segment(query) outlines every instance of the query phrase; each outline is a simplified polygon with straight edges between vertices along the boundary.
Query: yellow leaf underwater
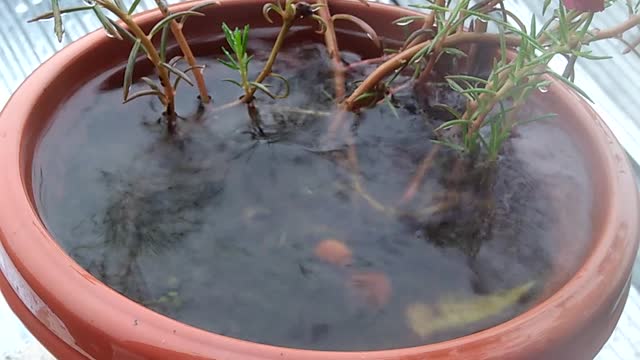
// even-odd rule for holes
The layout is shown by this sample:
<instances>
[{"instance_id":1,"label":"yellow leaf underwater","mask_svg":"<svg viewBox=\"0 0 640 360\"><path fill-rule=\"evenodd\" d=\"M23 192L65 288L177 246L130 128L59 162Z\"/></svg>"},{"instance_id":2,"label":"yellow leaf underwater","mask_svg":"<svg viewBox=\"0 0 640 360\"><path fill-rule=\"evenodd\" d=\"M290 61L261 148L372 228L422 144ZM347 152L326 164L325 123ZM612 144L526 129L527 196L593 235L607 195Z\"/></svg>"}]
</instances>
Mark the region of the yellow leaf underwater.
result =
<instances>
[{"instance_id":1,"label":"yellow leaf underwater","mask_svg":"<svg viewBox=\"0 0 640 360\"><path fill-rule=\"evenodd\" d=\"M412 304L407 307L406 314L408 323L411 329L422 338L426 338L436 332L443 330L462 326L484 320L499 314L516 303L519 299L530 291L534 287L534 282L532 281L521 286L508 290L485 296L478 296L468 300L461 301L455 298L450 297L442 299L438 304L430 305L419 303Z\"/></svg>"}]
</instances>

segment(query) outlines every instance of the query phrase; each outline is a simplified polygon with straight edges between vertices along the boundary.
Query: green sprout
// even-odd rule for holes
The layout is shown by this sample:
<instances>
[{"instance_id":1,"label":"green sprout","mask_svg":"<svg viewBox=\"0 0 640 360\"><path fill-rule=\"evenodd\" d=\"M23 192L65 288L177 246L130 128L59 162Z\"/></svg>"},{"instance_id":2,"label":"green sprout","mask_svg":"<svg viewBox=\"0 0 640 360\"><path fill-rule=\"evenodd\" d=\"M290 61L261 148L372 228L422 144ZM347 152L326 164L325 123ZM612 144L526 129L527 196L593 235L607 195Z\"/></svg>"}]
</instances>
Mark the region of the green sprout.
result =
<instances>
[{"instance_id":1,"label":"green sprout","mask_svg":"<svg viewBox=\"0 0 640 360\"><path fill-rule=\"evenodd\" d=\"M243 29L236 28L232 31L226 23L222 23L222 29L231 52L224 47L222 49L227 59L219 59L220 62L229 68L237 71L240 76L240 80L228 79L223 80L239 86L244 92L243 100L250 103L256 88L261 91L273 99L279 99L286 98L289 93L289 88L288 83L284 77L271 72L271 76L280 78L285 84L285 90L283 94L275 94L268 88L270 86L257 81L249 81L249 66L253 56L248 55L247 48L250 27L247 24Z\"/></svg>"}]
</instances>

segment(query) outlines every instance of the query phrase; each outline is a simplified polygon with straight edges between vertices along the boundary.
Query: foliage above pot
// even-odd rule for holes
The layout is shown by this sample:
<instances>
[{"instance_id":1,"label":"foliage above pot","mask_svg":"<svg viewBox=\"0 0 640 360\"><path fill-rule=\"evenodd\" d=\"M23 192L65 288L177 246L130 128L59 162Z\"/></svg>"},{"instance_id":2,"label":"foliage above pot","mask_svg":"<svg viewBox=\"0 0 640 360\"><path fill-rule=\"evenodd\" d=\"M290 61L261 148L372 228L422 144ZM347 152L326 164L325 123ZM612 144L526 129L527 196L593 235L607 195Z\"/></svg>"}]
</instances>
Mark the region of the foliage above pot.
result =
<instances>
[{"instance_id":1,"label":"foliage above pot","mask_svg":"<svg viewBox=\"0 0 640 360\"><path fill-rule=\"evenodd\" d=\"M263 14L269 22L280 23L281 30L274 44L268 61L255 80L248 77L252 56L246 51L250 34L250 23L243 30L222 27L230 48L222 49L225 55L220 61L239 73L239 78L226 80L239 86L245 94L237 101L253 109L256 91L275 99L288 96L288 81L271 70L292 26L310 17L319 24L318 31L323 34L334 67L336 115L329 129L329 140L338 135L344 124L345 113L381 104L393 104L394 94L407 87L436 82L445 83L467 100L463 110L441 105L452 117L438 129L438 137L432 141L467 154L483 154L490 162L496 159L504 143L516 125L535 120L523 118L518 111L534 91L545 90L551 77L562 81L588 99L586 94L574 85L574 66L579 59L594 60L605 59L607 54L593 54L587 47L594 42L609 39L622 39L625 33L640 24L639 3L628 2L629 20L611 29L594 29L592 23L597 13L622 0L546 0L540 3L540 12L546 17L543 22L519 19L509 8L509 3L501 0L434 0L415 5L424 12L399 19L394 24L409 29L410 34L400 48L384 49L387 55L366 61L378 65L367 77L357 84L345 84L346 67L342 60L334 26L336 22L348 21L360 28L377 46L382 46L375 29L358 17L345 14L331 14L331 0L318 0L312 4L297 0L275 0L263 6ZM115 39L133 43L123 82L123 99L125 103L143 96L155 96L165 106L163 117L169 133L176 134L178 117L175 110L175 95L181 83L199 87L200 112L213 105L202 75L203 66L199 65L181 29L190 16L203 16L198 10L208 6L216 6L217 1L203 1L187 11L172 13L164 0L154 0L164 17L148 34L137 25L133 15L141 0L134 0L129 5L123 0L94 0L83 6L61 9L58 0L52 0L52 11L33 20L53 18L55 34L60 40L64 33L62 14L90 10L99 19L108 35ZM142 77L148 89L130 94L138 53L144 53L157 70L157 79ZM474 65L481 44L496 46L501 53L481 77ZM172 33L183 55L172 59L167 59L167 46ZM549 68L550 62L559 57L566 58L566 69L560 75ZM284 91L276 94L265 81L274 77L284 85ZM398 73L411 71L415 74L409 82L397 83ZM629 41L627 52L635 51L640 40ZM369 6L366 0L360 0L363 6ZM158 38L159 47L152 40ZM347 88L356 88L348 94ZM179 66L184 59L186 66Z\"/></svg>"}]
</instances>

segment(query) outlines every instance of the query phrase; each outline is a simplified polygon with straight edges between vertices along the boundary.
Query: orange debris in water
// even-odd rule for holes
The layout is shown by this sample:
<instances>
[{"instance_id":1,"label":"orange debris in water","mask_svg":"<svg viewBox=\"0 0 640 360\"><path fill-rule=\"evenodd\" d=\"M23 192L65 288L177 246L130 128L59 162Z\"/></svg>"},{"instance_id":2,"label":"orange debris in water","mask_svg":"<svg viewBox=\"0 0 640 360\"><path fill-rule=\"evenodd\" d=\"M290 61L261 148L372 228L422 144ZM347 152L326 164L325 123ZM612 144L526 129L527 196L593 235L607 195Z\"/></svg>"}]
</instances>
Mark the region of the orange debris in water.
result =
<instances>
[{"instance_id":1,"label":"orange debris in water","mask_svg":"<svg viewBox=\"0 0 640 360\"><path fill-rule=\"evenodd\" d=\"M352 260L352 253L348 246L344 242L334 239L325 239L318 243L315 249L315 255L324 261L335 265L344 266L350 264Z\"/></svg>"},{"instance_id":2,"label":"orange debris in water","mask_svg":"<svg viewBox=\"0 0 640 360\"><path fill-rule=\"evenodd\" d=\"M379 272L363 272L359 273L356 273L351 276L351 287L372 306L380 308L387 304L390 300L392 292L391 282L387 275Z\"/></svg>"}]
</instances>

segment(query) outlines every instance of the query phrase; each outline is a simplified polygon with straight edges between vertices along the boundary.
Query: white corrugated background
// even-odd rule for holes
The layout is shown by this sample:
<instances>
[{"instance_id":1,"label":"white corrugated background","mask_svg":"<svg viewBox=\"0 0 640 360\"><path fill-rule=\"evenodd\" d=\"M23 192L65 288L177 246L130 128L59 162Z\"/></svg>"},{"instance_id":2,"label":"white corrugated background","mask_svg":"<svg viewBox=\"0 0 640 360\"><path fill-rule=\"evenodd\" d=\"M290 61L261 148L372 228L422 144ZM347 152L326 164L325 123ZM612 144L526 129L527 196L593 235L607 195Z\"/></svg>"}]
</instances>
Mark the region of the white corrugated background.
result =
<instances>
[{"instance_id":1,"label":"white corrugated background","mask_svg":"<svg viewBox=\"0 0 640 360\"><path fill-rule=\"evenodd\" d=\"M52 35L52 24L48 22L27 24L27 19L49 10L50 0L0 0L0 106L4 104L19 85L37 66L70 42L99 27L99 23L90 14L65 16L66 35L62 44L57 43ZM637 95L640 88L640 58L633 55L624 56L616 55L613 59L600 62L579 63L577 83L596 101L595 107L602 116L633 159L640 163L640 100ZM596 360L640 360L640 295L637 290L640 286L640 259L634 271L633 287L618 327ZM51 358L14 316L5 302L0 297L0 355L4 360L17 359L42 360ZM626 15L622 0L620 6L610 9L596 20L596 26L603 28L622 22ZM530 15L530 8L539 9L541 0L507 0L513 11L527 19ZM625 47L618 42L611 41L594 46L594 50L601 54L616 54ZM82 0L59 0L64 7L81 4ZM152 7L153 0L143 0L141 10ZM403 4L425 2L418 0L400 0Z\"/></svg>"}]
</instances>

